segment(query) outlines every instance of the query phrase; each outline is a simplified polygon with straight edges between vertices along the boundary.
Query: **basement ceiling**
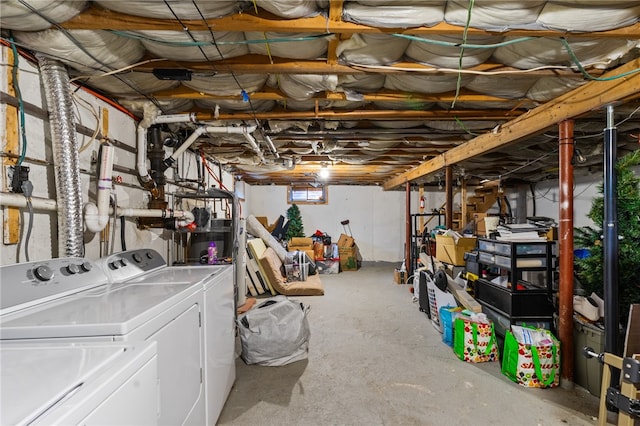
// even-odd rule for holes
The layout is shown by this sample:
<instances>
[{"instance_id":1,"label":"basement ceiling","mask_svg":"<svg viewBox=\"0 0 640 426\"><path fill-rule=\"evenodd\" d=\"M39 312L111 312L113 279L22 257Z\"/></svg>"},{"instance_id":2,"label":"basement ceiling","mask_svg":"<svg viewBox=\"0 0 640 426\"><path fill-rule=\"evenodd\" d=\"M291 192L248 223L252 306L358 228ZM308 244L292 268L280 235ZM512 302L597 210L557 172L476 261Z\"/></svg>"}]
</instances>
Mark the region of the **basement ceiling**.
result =
<instances>
[{"instance_id":1,"label":"basement ceiling","mask_svg":"<svg viewBox=\"0 0 640 426\"><path fill-rule=\"evenodd\" d=\"M601 171L605 104L614 105L620 155L638 148L640 105L640 6L637 1L552 0L508 1L484 0L361 0L151 1L117 1L3 0L0 11L3 40L13 38L19 47L58 59L67 64L75 84L85 85L106 94L141 118L145 110L163 114L194 113L194 120L219 125L259 125L254 134L261 152L259 156L244 137L204 135L193 146L250 184L284 184L299 183L381 185L390 190L407 182L436 185L444 180L443 167L453 166L453 175L469 180L498 179L505 181L536 182L557 177L558 122L575 118L576 145L586 160L575 167L576 175ZM167 131L186 138L197 123L167 127ZM323 181L317 173L324 164L330 169L330 177Z\"/></svg>"}]
</instances>

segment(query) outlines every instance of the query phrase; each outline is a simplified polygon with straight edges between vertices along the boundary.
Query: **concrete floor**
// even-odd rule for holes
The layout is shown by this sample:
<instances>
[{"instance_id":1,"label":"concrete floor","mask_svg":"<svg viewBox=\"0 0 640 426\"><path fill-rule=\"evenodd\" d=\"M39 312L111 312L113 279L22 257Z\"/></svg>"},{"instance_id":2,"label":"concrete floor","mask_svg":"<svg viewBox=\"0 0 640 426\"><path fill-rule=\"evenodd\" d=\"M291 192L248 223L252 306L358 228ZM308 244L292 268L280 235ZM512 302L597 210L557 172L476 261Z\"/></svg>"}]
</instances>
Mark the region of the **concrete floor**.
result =
<instances>
[{"instance_id":1,"label":"concrete floor","mask_svg":"<svg viewBox=\"0 0 640 426\"><path fill-rule=\"evenodd\" d=\"M514 383L501 374L499 363L468 364L459 360L413 301L409 286L392 283L394 264L378 262L367 263L358 271L322 276L326 294L318 297L294 297L311 306L309 317L311 335L308 359L280 367L249 366L237 358L237 379L219 419L220 425L540 425L593 425L596 420L599 400L582 388L528 389Z\"/></svg>"}]
</instances>

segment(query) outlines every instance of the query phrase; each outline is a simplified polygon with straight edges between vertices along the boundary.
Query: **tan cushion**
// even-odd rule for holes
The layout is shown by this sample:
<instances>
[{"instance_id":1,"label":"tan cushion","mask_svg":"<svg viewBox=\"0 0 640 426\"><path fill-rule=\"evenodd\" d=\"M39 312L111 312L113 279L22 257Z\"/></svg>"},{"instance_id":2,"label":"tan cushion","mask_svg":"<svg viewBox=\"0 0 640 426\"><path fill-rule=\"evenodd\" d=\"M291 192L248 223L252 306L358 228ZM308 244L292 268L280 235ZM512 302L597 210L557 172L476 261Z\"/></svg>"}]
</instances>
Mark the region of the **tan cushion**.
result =
<instances>
[{"instance_id":1,"label":"tan cushion","mask_svg":"<svg viewBox=\"0 0 640 426\"><path fill-rule=\"evenodd\" d=\"M281 269L282 263L273 249L269 247L265 251L259 261L269 284L278 293L289 296L324 295L324 290L321 281L318 275L309 276L306 281L296 281L288 283L281 273Z\"/></svg>"},{"instance_id":2,"label":"tan cushion","mask_svg":"<svg viewBox=\"0 0 640 426\"><path fill-rule=\"evenodd\" d=\"M270 286L274 289L276 293L284 294L283 291L286 286L286 281L281 272L282 263L273 249L270 247L267 248L259 259L259 262Z\"/></svg>"}]
</instances>

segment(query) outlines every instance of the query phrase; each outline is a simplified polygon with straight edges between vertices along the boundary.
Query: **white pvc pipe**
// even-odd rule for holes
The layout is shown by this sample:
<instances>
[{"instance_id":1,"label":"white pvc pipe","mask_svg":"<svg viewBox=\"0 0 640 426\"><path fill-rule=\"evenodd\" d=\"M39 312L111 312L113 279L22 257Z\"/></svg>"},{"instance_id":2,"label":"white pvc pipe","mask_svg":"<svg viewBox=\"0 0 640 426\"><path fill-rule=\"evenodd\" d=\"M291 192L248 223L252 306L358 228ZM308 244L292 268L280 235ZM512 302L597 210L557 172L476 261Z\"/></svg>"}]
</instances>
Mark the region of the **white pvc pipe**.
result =
<instances>
[{"instance_id":1,"label":"white pvc pipe","mask_svg":"<svg viewBox=\"0 0 640 426\"><path fill-rule=\"evenodd\" d=\"M192 134L164 161L165 165L169 166L175 162L179 156L191 146L200 136L206 132L206 127L201 126L196 128Z\"/></svg>"},{"instance_id":2,"label":"white pvc pipe","mask_svg":"<svg viewBox=\"0 0 640 426\"><path fill-rule=\"evenodd\" d=\"M15 193L0 192L0 205L21 208L27 207L27 198L23 194ZM56 211L57 209L57 201L53 199L49 199L37 197L31 197L31 203L33 208L37 210Z\"/></svg>"},{"instance_id":3,"label":"white pvc pipe","mask_svg":"<svg viewBox=\"0 0 640 426\"><path fill-rule=\"evenodd\" d=\"M135 217L146 217L175 218L177 219L178 226L184 227L195 221L195 217L192 212L188 211L165 209L146 209L124 208L117 207L116 216ZM111 209L111 213L113 213L113 209Z\"/></svg>"},{"instance_id":4,"label":"white pvc pipe","mask_svg":"<svg viewBox=\"0 0 640 426\"><path fill-rule=\"evenodd\" d=\"M177 123L196 122L196 113L190 113L188 114L184 114L162 115L157 116L153 121L153 124L173 123Z\"/></svg>"},{"instance_id":5,"label":"white pvc pipe","mask_svg":"<svg viewBox=\"0 0 640 426\"><path fill-rule=\"evenodd\" d=\"M147 128L143 126L141 121L137 128L137 147L136 164L138 173L141 180L144 186L153 181L149 174L146 164L147 138Z\"/></svg>"},{"instance_id":6,"label":"white pvc pipe","mask_svg":"<svg viewBox=\"0 0 640 426\"><path fill-rule=\"evenodd\" d=\"M118 207L116 211L116 216L135 217L161 217L174 218L178 219L179 226L185 226L195 220L193 213L189 211L165 209L147 209L125 208ZM23 208L27 207L27 199L23 194L0 192L0 205L12 207ZM31 197L32 207L37 210L57 211L57 200L35 197ZM113 215L113 207L108 208L109 215ZM97 207L95 206L97 213Z\"/></svg>"},{"instance_id":7,"label":"white pvc pipe","mask_svg":"<svg viewBox=\"0 0 640 426\"><path fill-rule=\"evenodd\" d=\"M115 148L110 144L101 144L101 161L98 167L97 198L97 205L90 203L85 204L84 209L84 213L85 225L88 230L95 233L102 231L106 226L109 220L109 207L110 195L112 188L112 179L113 163Z\"/></svg>"},{"instance_id":8,"label":"white pvc pipe","mask_svg":"<svg viewBox=\"0 0 640 426\"><path fill-rule=\"evenodd\" d=\"M265 163L266 161L263 154L258 145L255 139L251 134L253 130L251 130L251 132L247 131L242 133L244 134L246 140L248 141L252 148L256 153L262 163ZM255 130L256 126L254 126L254 130Z\"/></svg>"},{"instance_id":9,"label":"white pvc pipe","mask_svg":"<svg viewBox=\"0 0 640 426\"><path fill-rule=\"evenodd\" d=\"M249 141L249 137L253 140L252 147L261 158L264 163L264 158L260 149L250 133L256 130L258 126L254 125L255 126L241 127L233 127L229 126L225 127L207 126L203 126L196 128L194 132L185 140L183 144L174 151L165 161L165 165L169 166L175 162L179 156L183 154L201 135L206 133L211 134L218 134L222 133L231 134L243 134Z\"/></svg>"}]
</instances>

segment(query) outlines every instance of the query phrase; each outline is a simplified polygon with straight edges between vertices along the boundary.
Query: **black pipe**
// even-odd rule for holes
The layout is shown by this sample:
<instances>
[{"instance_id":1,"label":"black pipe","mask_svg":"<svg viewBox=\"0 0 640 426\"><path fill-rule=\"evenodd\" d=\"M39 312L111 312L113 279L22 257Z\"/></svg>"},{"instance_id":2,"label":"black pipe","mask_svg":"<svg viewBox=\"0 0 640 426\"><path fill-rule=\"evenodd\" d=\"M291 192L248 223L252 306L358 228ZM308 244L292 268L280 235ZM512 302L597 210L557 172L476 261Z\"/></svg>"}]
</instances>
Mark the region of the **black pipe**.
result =
<instances>
[{"instance_id":1,"label":"black pipe","mask_svg":"<svg viewBox=\"0 0 640 426\"><path fill-rule=\"evenodd\" d=\"M604 198L604 209L603 232L604 236L603 247L604 272L603 276L604 284L605 322L605 351L620 356L619 339L618 284L618 234L617 211L617 180L615 167L617 159L617 131L613 123L613 106L607 106L607 126L604 130L604 182L603 186ZM617 385L617 378L615 384L612 376L611 386Z\"/></svg>"},{"instance_id":2,"label":"black pipe","mask_svg":"<svg viewBox=\"0 0 640 426\"><path fill-rule=\"evenodd\" d=\"M154 125L148 129L149 150L148 155L150 162L150 174L157 186L163 186L166 182L166 178L164 174L166 168L164 165L164 144L161 135L161 130L160 126Z\"/></svg>"}]
</instances>

